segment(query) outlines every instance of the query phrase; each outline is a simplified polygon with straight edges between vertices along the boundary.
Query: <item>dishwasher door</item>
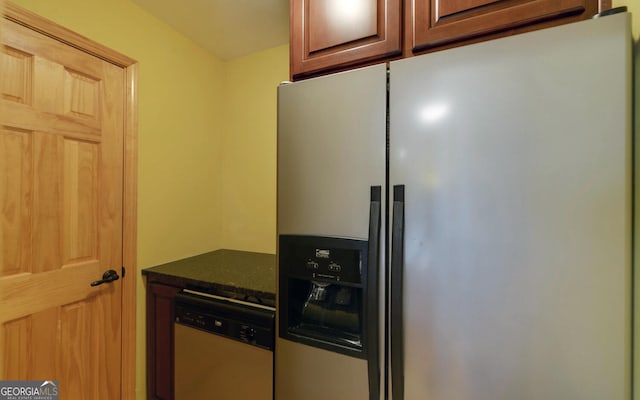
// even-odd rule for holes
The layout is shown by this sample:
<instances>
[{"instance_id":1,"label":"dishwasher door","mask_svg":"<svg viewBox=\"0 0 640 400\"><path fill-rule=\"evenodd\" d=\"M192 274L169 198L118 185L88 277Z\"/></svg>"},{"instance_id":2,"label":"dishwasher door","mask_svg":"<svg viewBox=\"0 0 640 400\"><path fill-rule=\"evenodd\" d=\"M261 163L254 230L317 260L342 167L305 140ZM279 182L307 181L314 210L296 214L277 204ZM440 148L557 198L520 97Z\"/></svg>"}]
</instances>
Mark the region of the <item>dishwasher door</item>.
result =
<instances>
[{"instance_id":1,"label":"dishwasher door","mask_svg":"<svg viewBox=\"0 0 640 400\"><path fill-rule=\"evenodd\" d=\"M241 399L266 400L273 400L273 319L273 310L255 309L247 306L189 295L177 295L175 310L174 352L175 372L175 400L213 399L220 400L237 400Z\"/></svg>"}]
</instances>

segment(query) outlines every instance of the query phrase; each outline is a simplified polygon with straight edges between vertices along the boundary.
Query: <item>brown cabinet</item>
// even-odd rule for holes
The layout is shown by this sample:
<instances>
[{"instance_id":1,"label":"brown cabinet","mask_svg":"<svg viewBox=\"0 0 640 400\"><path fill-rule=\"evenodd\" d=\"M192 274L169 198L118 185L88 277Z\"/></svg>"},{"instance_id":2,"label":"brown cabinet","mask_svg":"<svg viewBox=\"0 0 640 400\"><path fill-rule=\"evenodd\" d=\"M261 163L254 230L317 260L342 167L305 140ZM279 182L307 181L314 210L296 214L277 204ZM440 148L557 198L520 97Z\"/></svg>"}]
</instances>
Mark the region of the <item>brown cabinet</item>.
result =
<instances>
[{"instance_id":1,"label":"brown cabinet","mask_svg":"<svg viewBox=\"0 0 640 400\"><path fill-rule=\"evenodd\" d=\"M173 382L174 368L173 338L174 332L173 303L175 295L181 290L177 287L155 283L148 283L147 289L147 398L151 400L173 400L174 396Z\"/></svg>"},{"instance_id":2,"label":"brown cabinet","mask_svg":"<svg viewBox=\"0 0 640 400\"><path fill-rule=\"evenodd\" d=\"M538 24L553 20L557 24L589 18L598 12L598 0L409 0L411 6L407 8L407 21L411 22L406 28L407 47L413 52L479 37L498 32L505 32L526 26L533 28Z\"/></svg>"},{"instance_id":3,"label":"brown cabinet","mask_svg":"<svg viewBox=\"0 0 640 400\"><path fill-rule=\"evenodd\" d=\"M348 0L290 0L291 12L290 31L290 65L292 79L299 79L395 58L412 56L417 53L434 50L589 18L601 10L611 8L611 0Z\"/></svg>"},{"instance_id":4,"label":"brown cabinet","mask_svg":"<svg viewBox=\"0 0 640 400\"><path fill-rule=\"evenodd\" d=\"M323 71L329 71L360 63L399 55L402 49L401 0L323 0L319 1L307 0L291 0L291 13L290 62L292 76L297 77Z\"/></svg>"}]
</instances>

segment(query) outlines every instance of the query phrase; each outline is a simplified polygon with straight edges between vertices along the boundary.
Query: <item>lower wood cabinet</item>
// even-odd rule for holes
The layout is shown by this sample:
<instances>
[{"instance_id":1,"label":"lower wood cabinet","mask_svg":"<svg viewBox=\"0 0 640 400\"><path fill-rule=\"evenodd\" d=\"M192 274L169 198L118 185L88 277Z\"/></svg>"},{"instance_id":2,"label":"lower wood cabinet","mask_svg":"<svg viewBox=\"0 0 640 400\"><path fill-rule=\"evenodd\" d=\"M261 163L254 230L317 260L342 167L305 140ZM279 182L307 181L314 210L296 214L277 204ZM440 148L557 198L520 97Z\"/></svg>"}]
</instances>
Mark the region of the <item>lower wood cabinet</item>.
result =
<instances>
[{"instance_id":1,"label":"lower wood cabinet","mask_svg":"<svg viewBox=\"0 0 640 400\"><path fill-rule=\"evenodd\" d=\"M174 329L173 303L175 296L182 288L156 283L148 283L147 290L147 398L151 400L174 400L174 351L173 347Z\"/></svg>"}]
</instances>

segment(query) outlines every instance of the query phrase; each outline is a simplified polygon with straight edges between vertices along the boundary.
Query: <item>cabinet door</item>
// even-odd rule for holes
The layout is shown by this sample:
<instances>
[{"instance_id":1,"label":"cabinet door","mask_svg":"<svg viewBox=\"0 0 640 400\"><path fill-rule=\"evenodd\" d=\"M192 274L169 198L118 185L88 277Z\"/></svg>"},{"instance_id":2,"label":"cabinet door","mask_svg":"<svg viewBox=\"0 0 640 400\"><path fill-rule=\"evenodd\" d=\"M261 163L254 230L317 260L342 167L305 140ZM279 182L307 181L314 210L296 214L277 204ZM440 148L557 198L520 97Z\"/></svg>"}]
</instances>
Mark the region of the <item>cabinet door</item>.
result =
<instances>
[{"instance_id":1,"label":"cabinet door","mask_svg":"<svg viewBox=\"0 0 640 400\"><path fill-rule=\"evenodd\" d=\"M474 38L481 36L554 20L564 23L572 20L587 19L598 12L598 0L410 0L407 10L407 30L406 34L407 46L417 51Z\"/></svg>"},{"instance_id":2,"label":"cabinet door","mask_svg":"<svg viewBox=\"0 0 640 400\"><path fill-rule=\"evenodd\" d=\"M401 53L401 0L291 0L291 77L298 77L308 74L340 68Z\"/></svg>"}]
</instances>

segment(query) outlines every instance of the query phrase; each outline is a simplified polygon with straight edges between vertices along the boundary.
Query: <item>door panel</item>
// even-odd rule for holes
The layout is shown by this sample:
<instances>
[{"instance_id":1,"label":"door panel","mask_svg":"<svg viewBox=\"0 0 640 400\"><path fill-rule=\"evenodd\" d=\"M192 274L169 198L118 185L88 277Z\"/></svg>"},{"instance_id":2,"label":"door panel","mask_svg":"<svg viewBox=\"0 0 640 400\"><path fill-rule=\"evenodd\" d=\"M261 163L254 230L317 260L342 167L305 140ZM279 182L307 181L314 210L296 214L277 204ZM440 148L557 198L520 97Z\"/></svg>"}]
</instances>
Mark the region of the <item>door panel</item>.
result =
<instances>
[{"instance_id":1,"label":"door panel","mask_svg":"<svg viewBox=\"0 0 640 400\"><path fill-rule=\"evenodd\" d=\"M0 235L3 245L0 255L0 301L3 311L0 317L0 348L3 352L0 379L51 379L59 381L61 399L112 399L120 397L121 343L121 281L94 287L89 284L100 279L104 271L111 268L119 271L122 264L122 228L124 71L118 67L12 22L5 22L2 39L6 45L0 55L3 118L0 133Z\"/></svg>"},{"instance_id":2,"label":"door panel","mask_svg":"<svg viewBox=\"0 0 640 400\"><path fill-rule=\"evenodd\" d=\"M401 2L397 0L326 0L322 1L294 0L291 4L291 75L297 77L386 57L401 53Z\"/></svg>"},{"instance_id":3,"label":"door panel","mask_svg":"<svg viewBox=\"0 0 640 400\"><path fill-rule=\"evenodd\" d=\"M408 47L417 50L426 49L520 27L547 20L562 18L567 22L573 20L580 20L589 18L598 12L598 0L446 0L411 0L408 10L406 39L409 43Z\"/></svg>"},{"instance_id":4,"label":"door panel","mask_svg":"<svg viewBox=\"0 0 640 400\"><path fill-rule=\"evenodd\" d=\"M382 2L366 0L358 0L347 3L337 0L328 0L323 2L316 2L312 1L307 3L309 29L307 33L310 53L320 51L338 45L370 37L377 33L378 21L378 15L384 15L383 8L380 8Z\"/></svg>"},{"instance_id":5,"label":"door panel","mask_svg":"<svg viewBox=\"0 0 640 400\"><path fill-rule=\"evenodd\" d=\"M630 397L631 229L631 100L629 15L616 15L418 57L391 63L391 90L390 185L405 184L404 301L404 378L406 398L497 400L573 400L624 399Z\"/></svg>"},{"instance_id":6,"label":"door panel","mask_svg":"<svg viewBox=\"0 0 640 400\"><path fill-rule=\"evenodd\" d=\"M501 0L457 0L453 1L449 0L447 1L435 0L433 4L434 8L436 11L435 20L438 21L441 17L451 16L457 13L472 10L479 7L493 3L499 2Z\"/></svg>"},{"instance_id":7,"label":"door panel","mask_svg":"<svg viewBox=\"0 0 640 400\"><path fill-rule=\"evenodd\" d=\"M0 276L10 275L31 271L31 240L30 207L22 200L32 198L33 163L32 144L32 136L21 130L4 128L0 132L0 174L5 180L7 187L14 188L10 190L4 190L0 192L0 202L9 212L2 212L3 217L0 221L0 240L3 245L0 254Z\"/></svg>"}]
</instances>

